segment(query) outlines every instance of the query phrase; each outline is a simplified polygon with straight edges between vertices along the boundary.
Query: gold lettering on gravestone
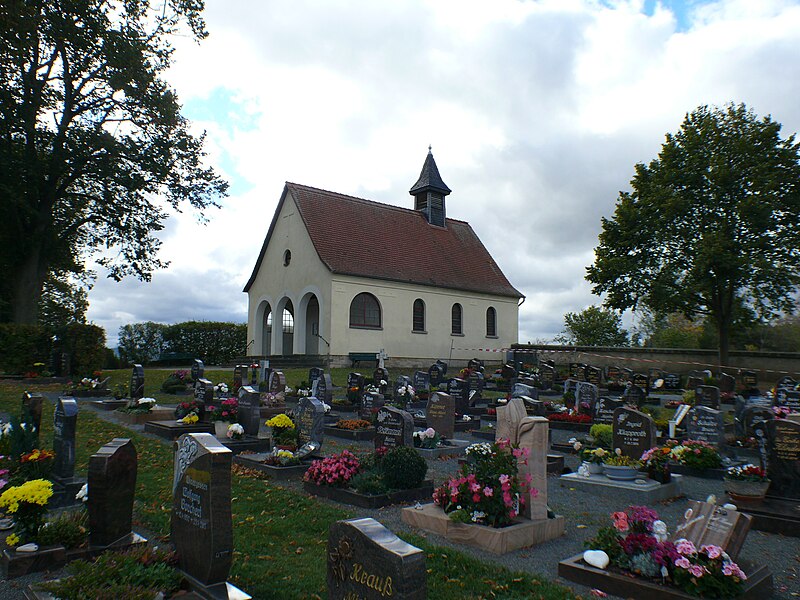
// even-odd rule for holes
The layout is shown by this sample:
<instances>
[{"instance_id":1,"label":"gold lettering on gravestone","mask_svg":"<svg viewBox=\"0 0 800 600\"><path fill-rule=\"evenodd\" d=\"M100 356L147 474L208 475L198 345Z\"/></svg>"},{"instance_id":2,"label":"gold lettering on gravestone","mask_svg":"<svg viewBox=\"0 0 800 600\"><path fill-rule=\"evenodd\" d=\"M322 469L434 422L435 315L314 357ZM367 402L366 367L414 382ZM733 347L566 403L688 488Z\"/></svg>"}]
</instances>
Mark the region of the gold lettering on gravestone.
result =
<instances>
[{"instance_id":1,"label":"gold lettering on gravestone","mask_svg":"<svg viewBox=\"0 0 800 600\"><path fill-rule=\"evenodd\" d=\"M314 413L313 409L309 409L302 412L300 416L300 425L299 440L302 445L311 441L311 435L310 433L313 427L314 418L313 417Z\"/></svg>"},{"instance_id":2,"label":"gold lettering on gravestone","mask_svg":"<svg viewBox=\"0 0 800 600\"><path fill-rule=\"evenodd\" d=\"M787 428L780 430L780 435L776 436L774 446L774 450L776 458L784 460L797 460L800 455L800 433Z\"/></svg>"},{"instance_id":3,"label":"gold lettering on gravestone","mask_svg":"<svg viewBox=\"0 0 800 600\"><path fill-rule=\"evenodd\" d=\"M368 572L361 563L354 563L352 572L350 574L350 580L365 586L378 592L384 597L390 597L393 595L392 580L391 576L382 577Z\"/></svg>"}]
</instances>

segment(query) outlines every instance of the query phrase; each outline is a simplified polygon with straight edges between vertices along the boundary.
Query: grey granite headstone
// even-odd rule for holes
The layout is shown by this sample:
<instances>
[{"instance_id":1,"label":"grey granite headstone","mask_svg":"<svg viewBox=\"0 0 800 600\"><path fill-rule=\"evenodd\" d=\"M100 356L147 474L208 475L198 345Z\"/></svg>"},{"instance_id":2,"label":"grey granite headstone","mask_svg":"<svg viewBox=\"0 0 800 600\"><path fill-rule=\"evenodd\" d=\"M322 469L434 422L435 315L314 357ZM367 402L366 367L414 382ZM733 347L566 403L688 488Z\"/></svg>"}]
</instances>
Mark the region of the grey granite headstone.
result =
<instances>
[{"instance_id":1,"label":"grey granite headstone","mask_svg":"<svg viewBox=\"0 0 800 600\"><path fill-rule=\"evenodd\" d=\"M132 369L132 371L129 389L131 399L140 399L144 397L144 386L145 380L143 367L139 364L135 364Z\"/></svg>"},{"instance_id":2,"label":"grey granite headstone","mask_svg":"<svg viewBox=\"0 0 800 600\"><path fill-rule=\"evenodd\" d=\"M595 409L593 417L593 423L612 425L613 421L613 414L616 409L623 407L624 403L623 399L604 397L600 397L595 404Z\"/></svg>"},{"instance_id":3,"label":"grey granite headstone","mask_svg":"<svg viewBox=\"0 0 800 600\"><path fill-rule=\"evenodd\" d=\"M375 449L384 446L388 448L403 446L413 446L413 440L412 438L414 429L413 418L410 413L391 406L384 406L379 408L376 417L376 429L374 439Z\"/></svg>"},{"instance_id":4,"label":"grey granite headstone","mask_svg":"<svg viewBox=\"0 0 800 600\"><path fill-rule=\"evenodd\" d=\"M231 507L231 472L232 452L209 433L189 433L181 436L175 443L172 510L170 540L175 546L180 562L180 566L192 587L204 590L203 597L219 598L240 597L233 594L236 589L226 582L231 567L233 555L233 537Z\"/></svg>"},{"instance_id":5,"label":"grey granite headstone","mask_svg":"<svg viewBox=\"0 0 800 600\"><path fill-rule=\"evenodd\" d=\"M114 545L124 545L131 541L132 516L136 485L138 463L137 452L131 440L126 438L116 438L103 446L89 458L88 471L88 499L87 503L90 535L90 546L108 547Z\"/></svg>"},{"instance_id":6,"label":"grey granite headstone","mask_svg":"<svg viewBox=\"0 0 800 600\"><path fill-rule=\"evenodd\" d=\"M537 400L538 396L538 391L532 386L521 383L516 383L513 387L511 391L511 397L518 397L527 396Z\"/></svg>"},{"instance_id":7,"label":"grey granite headstone","mask_svg":"<svg viewBox=\"0 0 800 600\"><path fill-rule=\"evenodd\" d=\"M720 389L715 386L710 386L703 385L695 387L695 406L704 406L715 409L719 409L720 405Z\"/></svg>"},{"instance_id":8,"label":"grey granite headstone","mask_svg":"<svg viewBox=\"0 0 800 600\"><path fill-rule=\"evenodd\" d=\"M775 419L769 425L768 475L772 482L768 492L768 496L800 503L800 423L785 419Z\"/></svg>"},{"instance_id":9,"label":"grey granite headstone","mask_svg":"<svg viewBox=\"0 0 800 600\"><path fill-rule=\"evenodd\" d=\"M238 421L244 430L244 435L256 437L258 433L261 422L260 409L260 394L253 386L242 386L239 391L238 398Z\"/></svg>"},{"instance_id":10,"label":"grey granite headstone","mask_svg":"<svg viewBox=\"0 0 800 600\"><path fill-rule=\"evenodd\" d=\"M299 444L302 446L308 443L313 443L321 446L323 440L324 418L325 410L321 402L316 397L301 397L298 403L297 416L297 421Z\"/></svg>"},{"instance_id":11,"label":"grey granite headstone","mask_svg":"<svg viewBox=\"0 0 800 600\"><path fill-rule=\"evenodd\" d=\"M696 406L689 410L686 419L686 423L687 435L689 439L693 440L706 442L718 448L721 447L724 441L724 426L722 413L718 410L702 406Z\"/></svg>"},{"instance_id":12,"label":"grey granite headstone","mask_svg":"<svg viewBox=\"0 0 800 600\"><path fill-rule=\"evenodd\" d=\"M376 416L377 410L385 404L385 399L382 393L376 392L369 392L362 395L358 412L359 418L373 422Z\"/></svg>"},{"instance_id":13,"label":"grey granite headstone","mask_svg":"<svg viewBox=\"0 0 800 600\"><path fill-rule=\"evenodd\" d=\"M426 418L427 426L432 428L444 438L453 438L455 427L455 400L451 395L440 392L434 392L429 399L426 410Z\"/></svg>"},{"instance_id":14,"label":"grey granite headstone","mask_svg":"<svg viewBox=\"0 0 800 600\"><path fill-rule=\"evenodd\" d=\"M78 412L78 405L74 398L68 397L59 397L54 414L54 436L53 447L55 455L53 470L53 476L62 479L69 479L73 477L75 470L76 448L75 443Z\"/></svg>"},{"instance_id":15,"label":"grey granite headstone","mask_svg":"<svg viewBox=\"0 0 800 600\"><path fill-rule=\"evenodd\" d=\"M198 359L194 359L191 369L191 378L193 382L197 382L199 380L204 377L204 364L202 360Z\"/></svg>"},{"instance_id":16,"label":"grey granite headstone","mask_svg":"<svg viewBox=\"0 0 800 600\"><path fill-rule=\"evenodd\" d=\"M612 427L613 433L613 450L619 448L624 455L636 460L640 459L643 453L654 446L656 442L656 432L652 418L648 415L632 409L623 407L614 410Z\"/></svg>"},{"instance_id":17,"label":"grey granite headstone","mask_svg":"<svg viewBox=\"0 0 800 600\"><path fill-rule=\"evenodd\" d=\"M40 430L43 403L44 397L40 394L25 391L22 397L22 422L32 424L38 434Z\"/></svg>"},{"instance_id":18,"label":"grey granite headstone","mask_svg":"<svg viewBox=\"0 0 800 600\"><path fill-rule=\"evenodd\" d=\"M427 598L425 555L423 551L404 542L378 522L370 518L363 518L336 522L330 526L327 550L327 583L329 600L423 600Z\"/></svg>"}]
</instances>

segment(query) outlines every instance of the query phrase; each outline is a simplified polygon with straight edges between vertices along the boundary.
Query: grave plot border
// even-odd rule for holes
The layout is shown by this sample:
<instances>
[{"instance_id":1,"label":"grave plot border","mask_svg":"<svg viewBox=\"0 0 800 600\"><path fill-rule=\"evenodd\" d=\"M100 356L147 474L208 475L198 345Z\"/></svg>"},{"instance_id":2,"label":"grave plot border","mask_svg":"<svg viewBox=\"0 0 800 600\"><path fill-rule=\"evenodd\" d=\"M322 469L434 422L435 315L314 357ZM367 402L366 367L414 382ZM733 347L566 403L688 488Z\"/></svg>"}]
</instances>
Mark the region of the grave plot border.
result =
<instances>
[{"instance_id":1,"label":"grave plot border","mask_svg":"<svg viewBox=\"0 0 800 600\"><path fill-rule=\"evenodd\" d=\"M454 432L464 433L470 431L474 428L479 428L480 419L473 419L469 421L464 421L456 418L454 425ZM427 421L428 420L414 417L414 426L420 428L428 428Z\"/></svg>"},{"instance_id":2,"label":"grave plot border","mask_svg":"<svg viewBox=\"0 0 800 600\"><path fill-rule=\"evenodd\" d=\"M715 468L699 469L682 465L677 463L669 462L670 473L690 476L705 479L722 480L727 472L726 468ZM742 464L741 460L738 462L734 461L734 464Z\"/></svg>"},{"instance_id":3,"label":"grave plot border","mask_svg":"<svg viewBox=\"0 0 800 600\"><path fill-rule=\"evenodd\" d=\"M692 600L697 598L678 589L661 585L642 579L635 578L625 574L600 569L584 563L582 553L558 562L558 575L565 579L588 587L600 589L604 592L625 598L646 598L650 600ZM766 566L762 565L754 569L746 564L741 564L748 576L742 593L737 600L758 600L770 597L772 592L772 574Z\"/></svg>"},{"instance_id":4,"label":"grave plot border","mask_svg":"<svg viewBox=\"0 0 800 600\"><path fill-rule=\"evenodd\" d=\"M112 414L122 423L128 425L142 425L149 421L167 420L174 415L174 408L168 408L157 406L152 408L149 412L130 413L114 411Z\"/></svg>"},{"instance_id":5,"label":"grave plot border","mask_svg":"<svg viewBox=\"0 0 800 600\"><path fill-rule=\"evenodd\" d=\"M549 420L549 430L563 430L577 432L588 433L594 424L593 422L587 423L580 423L560 421L553 421Z\"/></svg>"},{"instance_id":6,"label":"grave plot border","mask_svg":"<svg viewBox=\"0 0 800 600\"><path fill-rule=\"evenodd\" d=\"M113 397L113 392L109 389L100 389L102 390L94 389L89 390L73 389L65 393L64 396L78 398L94 398Z\"/></svg>"},{"instance_id":7,"label":"grave plot border","mask_svg":"<svg viewBox=\"0 0 800 600\"><path fill-rule=\"evenodd\" d=\"M284 481L292 479L301 478L305 474L306 470L310 467L312 460L309 460L297 465L282 466L268 465L258 461L252 458L253 454L247 454L243 455L237 455L233 457L233 463L248 468L253 469L268 475L274 479ZM256 456L261 453L255 453Z\"/></svg>"},{"instance_id":8,"label":"grave plot border","mask_svg":"<svg viewBox=\"0 0 800 600\"><path fill-rule=\"evenodd\" d=\"M375 427L371 427L362 429L354 430L343 429L325 425L323 431L324 435L353 441L368 441L373 439L375 435Z\"/></svg>"},{"instance_id":9,"label":"grave plot border","mask_svg":"<svg viewBox=\"0 0 800 600\"><path fill-rule=\"evenodd\" d=\"M466 448L474 442L463 440L447 440L452 446L439 447L431 449L418 447L413 448L422 456L427 459L436 459L445 456L459 456L463 455Z\"/></svg>"},{"instance_id":10,"label":"grave plot border","mask_svg":"<svg viewBox=\"0 0 800 600\"><path fill-rule=\"evenodd\" d=\"M214 427L213 423L205 422L200 422L190 425L184 425L173 428L166 425L168 423L174 423L177 421L157 421L149 420L144 425L144 429L145 433L150 433L167 440L173 440L187 433L205 433L214 434Z\"/></svg>"},{"instance_id":11,"label":"grave plot border","mask_svg":"<svg viewBox=\"0 0 800 600\"><path fill-rule=\"evenodd\" d=\"M89 403L92 407L105 411L113 411L119 408L121 408L127 405L128 401L123 399L115 399L113 400L96 400Z\"/></svg>"},{"instance_id":12,"label":"grave plot border","mask_svg":"<svg viewBox=\"0 0 800 600\"><path fill-rule=\"evenodd\" d=\"M738 506L740 511L753 517L750 529L794 537L800 537L800 504L796 502L786 501L767 496L760 505L751 507L742 505ZM725 499L735 504L726 493Z\"/></svg>"},{"instance_id":13,"label":"grave plot border","mask_svg":"<svg viewBox=\"0 0 800 600\"><path fill-rule=\"evenodd\" d=\"M413 489L390 492L386 494L368 495L359 493L349 489L329 486L321 486L309 481L303 482L303 489L309 494L338 502L355 506L362 508L373 509L400 503L412 502L431 499L435 487L432 480L424 480L422 486Z\"/></svg>"}]
</instances>

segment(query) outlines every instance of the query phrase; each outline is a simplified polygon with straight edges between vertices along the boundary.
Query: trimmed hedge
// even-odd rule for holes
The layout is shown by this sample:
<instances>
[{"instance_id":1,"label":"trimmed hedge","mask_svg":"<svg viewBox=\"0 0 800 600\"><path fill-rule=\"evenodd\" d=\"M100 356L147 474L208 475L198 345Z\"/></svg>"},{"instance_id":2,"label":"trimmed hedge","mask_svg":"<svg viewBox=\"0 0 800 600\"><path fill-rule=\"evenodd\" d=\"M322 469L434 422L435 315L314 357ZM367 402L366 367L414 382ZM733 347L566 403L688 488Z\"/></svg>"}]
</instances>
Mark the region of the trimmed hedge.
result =
<instances>
[{"instance_id":1,"label":"trimmed hedge","mask_svg":"<svg viewBox=\"0 0 800 600\"><path fill-rule=\"evenodd\" d=\"M103 329L93 324L72 324L55 328L41 325L28 325L4 323L0 325L0 370L9 374L24 374L46 370L52 370L51 357L57 355L60 363L60 353L67 353L70 357L70 373L63 373L62 376L91 376L92 372L103 369L105 358L105 333ZM35 368L33 363L45 363L45 368Z\"/></svg>"},{"instance_id":2,"label":"trimmed hedge","mask_svg":"<svg viewBox=\"0 0 800 600\"><path fill-rule=\"evenodd\" d=\"M160 362L159 357L175 357L186 356L199 358L208 364L223 364L243 355L246 351L247 325L227 322L191 321L169 325L150 322L130 324L120 328L120 355L123 361L147 364L154 362Z\"/></svg>"}]
</instances>

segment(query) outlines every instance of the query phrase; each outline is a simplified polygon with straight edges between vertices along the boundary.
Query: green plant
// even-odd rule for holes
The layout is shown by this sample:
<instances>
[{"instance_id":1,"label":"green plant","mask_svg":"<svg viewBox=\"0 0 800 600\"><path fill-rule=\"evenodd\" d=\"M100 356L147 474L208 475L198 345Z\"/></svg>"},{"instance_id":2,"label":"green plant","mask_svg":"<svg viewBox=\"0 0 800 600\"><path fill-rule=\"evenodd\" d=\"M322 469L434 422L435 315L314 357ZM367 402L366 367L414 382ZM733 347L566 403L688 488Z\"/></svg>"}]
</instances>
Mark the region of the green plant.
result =
<instances>
[{"instance_id":1,"label":"green plant","mask_svg":"<svg viewBox=\"0 0 800 600\"><path fill-rule=\"evenodd\" d=\"M611 425L605 424L593 424L590 429L590 435L600 447L611 449L613 437L613 429Z\"/></svg>"},{"instance_id":2,"label":"green plant","mask_svg":"<svg viewBox=\"0 0 800 600\"><path fill-rule=\"evenodd\" d=\"M356 491L362 494L385 494L389 489L384 480L384 474L379 468L374 468L355 475L348 484Z\"/></svg>"},{"instance_id":3,"label":"green plant","mask_svg":"<svg viewBox=\"0 0 800 600\"><path fill-rule=\"evenodd\" d=\"M86 542L88 535L86 524L87 520L87 516L86 512L82 510L78 512L68 513L64 513L52 521L49 521L40 529L36 538L36 542L41 546L62 545L68 549L81 547Z\"/></svg>"},{"instance_id":4,"label":"green plant","mask_svg":"<svg viewBox=\"0 0 800 600\"><path fill-rule=\"evenodd\" d=\"M105 552L93 562L81 560L71 563L68 568L72 576L57 581L43 584L42 588L62 600L82 600L90 598L98 600L116 600L120 598L139 600L151 600L160 592L168 597L178 590L184 577L175 567L176 561L174 553L146 548L133 550L123 553Z\"/></svg>"},{"instance_id":5,"label":"green plant","mask_svg":"<svg viewBox=\"0 0 800 600\"><path fill-rule=\"evenodd\" d=\"M723 462L718 450L714 446L702 441L687 440L682 444L672 448L672 455L675 460L688 467L697 469L718 468Z\"/></svg>"},{"instance_id":6,"label":"green plant","mask_svg":"<svg viewBox=\"0 0 800 600\"><path fill-rule=\"evenodd\" d=\"M593 449L585 448L580 451L581 459L586 462L597 464L603 464L606 459L609 455L609 452L605 449L601 447Z\"/></svg>"},{"instance_id":7,"label":"green plant","mask_svg":"<svg viewBox=\"0 0 800 600\"><path fill-rule=\"evenodd\" d=\"M619 542L619 535L613 527L607 526L599 529L595 538L584 541L584 547L588 549L601 550L605 552L609 557L611 564L618 565L622 562L624 554L622 547Z\"/></svg>"},{"instance_id":8,"label":"green plant","mask_svg":"<svg viewBox=\"0 0 800 600\"><path fill-rule=\"evenodd\" d=\"M161 385L161 391L168 394L175 394L186 390L189 379L189 372L185 370L176 370L168 376L166 380Z\"/></svg>"},{"instance_id":9,"label":"green plant","mask_svg":"<svg viewBox=\"0 0 800 600\"><path fill-rule=\"evenodd\" d=\"M44 521L47 510L47 504L53 493L51 482L41 479L37 479L25 482L21 485L8 488L0 495L0 509L4 509L13 517L15 533L22 543L35 539Z\"/></svg>"},{"instance_id":10,"label":"green plant","mask_svg":"<svg viewBox=\"0 0 800 600\"><path fill-rule=\"evenodd\" d=\"M626 466L636 468L638 469L641 465L640 461L632 458L625 455L619 454L611 454L604 460L604 464L611 466Z\"/></svg>"},{"instance_id":11,"label":"green plant","mask_svg":"<svg viewBox=\"0 0 800 600\"><path fill-rule=\"evenodd\" d=\"M424 458L411 447L401 446L389 450L383 458L382 463L385 484L391 489L411 489L419 487L427 473L427 464Z\"/></svg>"}]
</instances>

